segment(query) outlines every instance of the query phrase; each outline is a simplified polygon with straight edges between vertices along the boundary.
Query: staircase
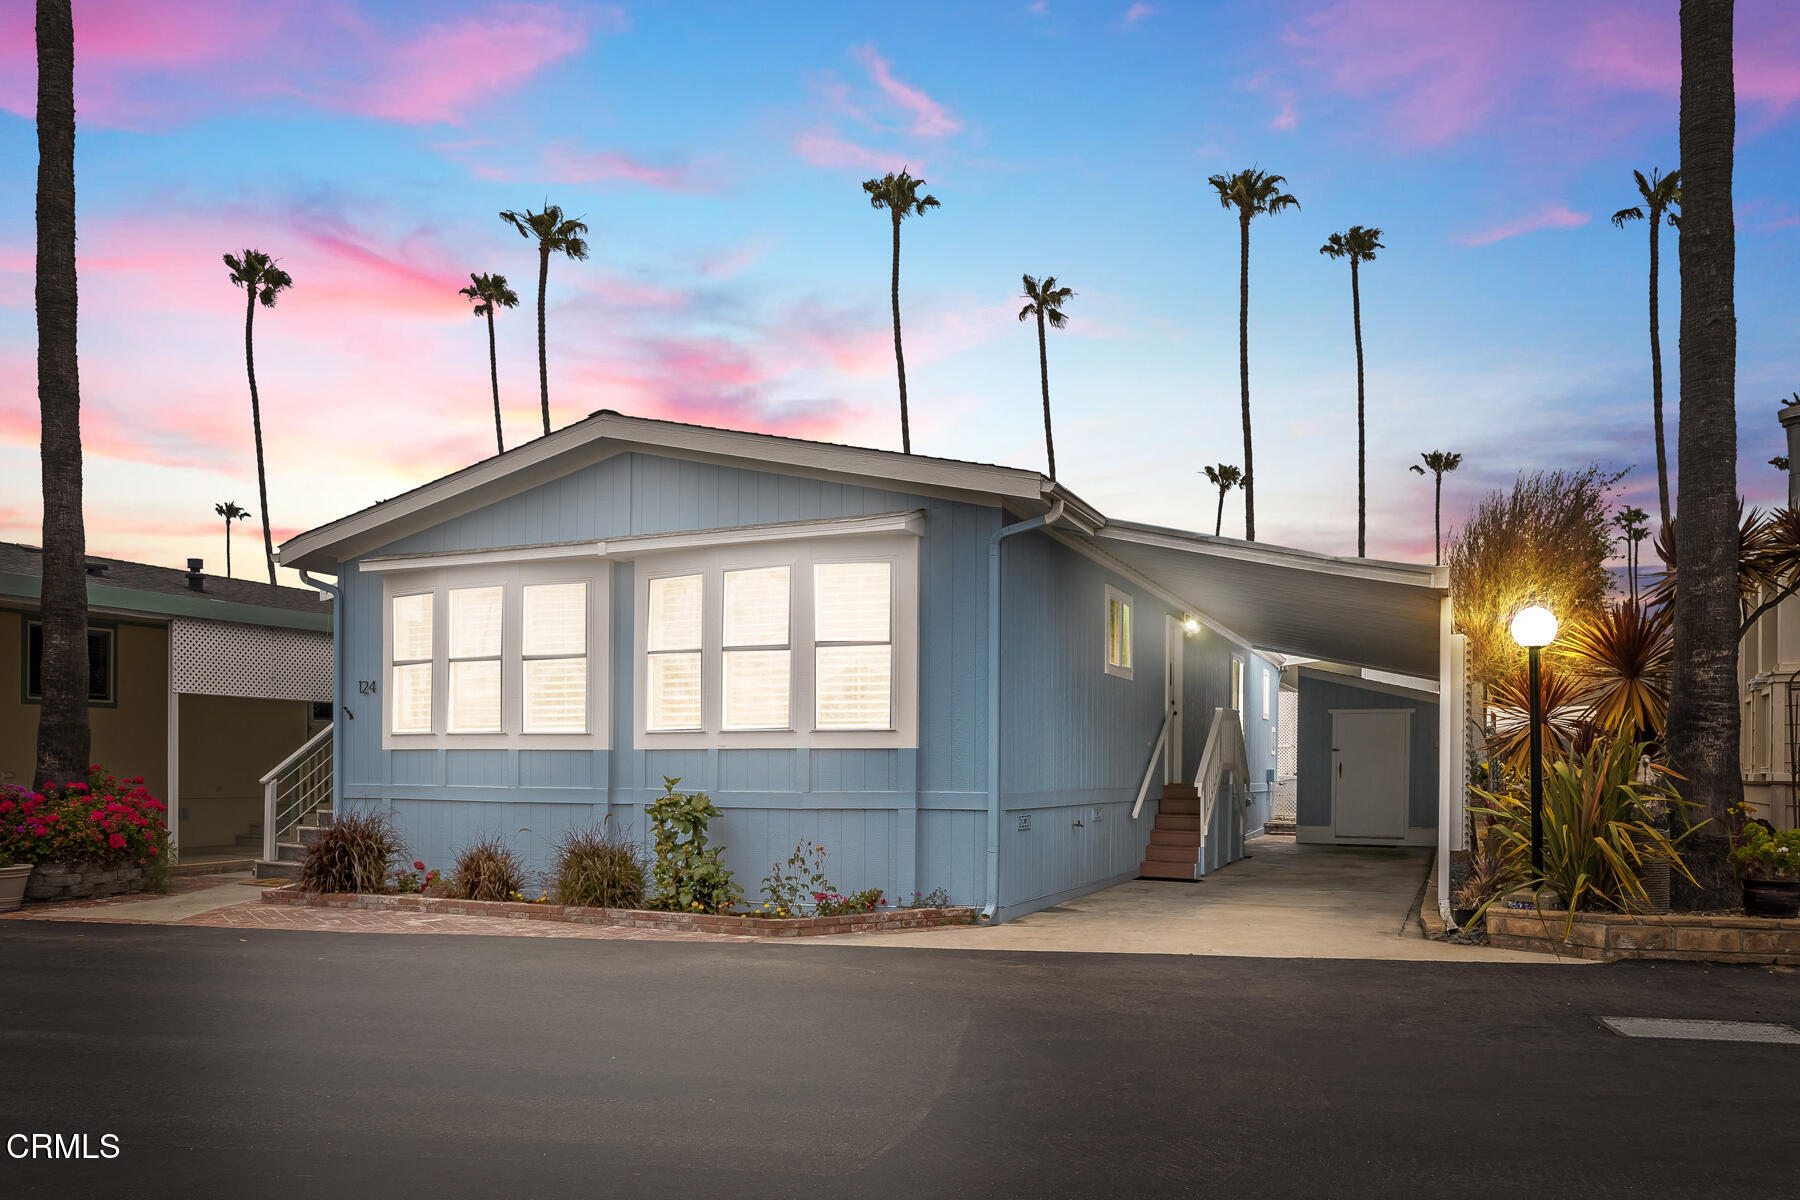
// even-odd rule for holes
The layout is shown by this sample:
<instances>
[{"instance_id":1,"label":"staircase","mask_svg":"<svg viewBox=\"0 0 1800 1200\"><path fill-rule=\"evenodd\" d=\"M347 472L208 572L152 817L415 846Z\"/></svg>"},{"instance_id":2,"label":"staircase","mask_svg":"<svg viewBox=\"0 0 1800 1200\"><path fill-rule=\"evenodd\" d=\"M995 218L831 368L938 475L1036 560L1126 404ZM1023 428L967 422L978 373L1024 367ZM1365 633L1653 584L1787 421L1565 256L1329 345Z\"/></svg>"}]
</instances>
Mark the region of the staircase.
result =
<instances>
[{"instance_id":1,"label":"staircase","mask_svg":"<svg viewBox=\"0 0 1800 1200\"><path fill-rule=\"evenodd\" d=\"M1165 784L1144 859L1140 866L1140 878L1191 881L1197 879L1201 837L1201 807L1197 788L1190 784Z\"/></svg>"},{"instance_id":2,"label":"staircase","mask_svg":"<svg viewBox=\"0 0 1800 1200\"><path fill-rule=\"evenodd\" d=\"M275 858L258 860L253 869L254 878L262 879L298 879L301 861L310 847L317 842L323 831L333 823L334 815L332 809L327 806L313 809L302 815L286 835L289 840L278 840L275 845ZM262 841L260 833L257 844L261 845Z\"/></svg>"},{"instance_id":3,"label":"staircase","mask_svg":"<svg viewBox=\"0 0 1800 1200\"><path fill-rule=\"evenodd\" d=\"M261 834L263 853L253 869L256 878L297 878L301 860L333 820L333 777L332 726L326 725L261 779L264 789L264 816Z\"/></svg>"}]
</instances>

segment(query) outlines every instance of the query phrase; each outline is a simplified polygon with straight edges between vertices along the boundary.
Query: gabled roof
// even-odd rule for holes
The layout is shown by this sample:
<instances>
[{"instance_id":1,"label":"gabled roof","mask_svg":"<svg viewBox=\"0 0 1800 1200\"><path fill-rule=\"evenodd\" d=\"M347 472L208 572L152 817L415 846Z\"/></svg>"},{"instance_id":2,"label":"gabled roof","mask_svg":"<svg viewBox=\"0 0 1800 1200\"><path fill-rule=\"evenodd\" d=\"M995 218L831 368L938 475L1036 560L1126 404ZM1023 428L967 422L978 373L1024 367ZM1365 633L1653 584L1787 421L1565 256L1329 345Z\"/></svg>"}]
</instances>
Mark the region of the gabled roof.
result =
<instances>
[{"instance_id":1,"label":"gabled roof","mask_svg":"<svg viewBox=\"0 0 1800 1200\"><path fill-rule=\"evenodd\" d=\"M330 629L331 605L311 589L275 586L255 581L202 574L203 590L193 590L185 570L89 555L87 581L90 605L98 608L160 616L184 616L251 624L323 630ZM31 545L0 541L0 596L36 601L41 593L42 550Z\"/></svg>"},{"instance_id":2,"label":"gabled roof","mask_svg":"<svg viewBox=\"0 0 1800 1200\"><path fill-rule=\"evenodd\" d=\"M1259 648L1416 675L1437 676L1441 601L1449 586L1444 567L1348 558L1113 520L1037 471L643 418L603 409L572 425L291 539L281 547L281 562L294 568L326 570L425 528L619 454L637 451L882 487L919 494L992 504L1024 517L1053 514L1059 537L1140 578L1166 597Z\"/></svg>"},{"instance_id":3,"label":"gabled roof","mask_svg":"<svg viewBox=\"0 0 1800 1200\"><path fill-rule=\"evenodd\" d=\"M1037 471L646 418L601 409L583 420L288 540L280 547L280 562L299 569L334 570L337 563L399 538L622 453L641 451L737 466L761 467L844 482L879 481L884 486L921 494L996 504L1030 516L1046 511L1053 493L1084 512L1088 507Z\"/></svg>"}]
</instances>

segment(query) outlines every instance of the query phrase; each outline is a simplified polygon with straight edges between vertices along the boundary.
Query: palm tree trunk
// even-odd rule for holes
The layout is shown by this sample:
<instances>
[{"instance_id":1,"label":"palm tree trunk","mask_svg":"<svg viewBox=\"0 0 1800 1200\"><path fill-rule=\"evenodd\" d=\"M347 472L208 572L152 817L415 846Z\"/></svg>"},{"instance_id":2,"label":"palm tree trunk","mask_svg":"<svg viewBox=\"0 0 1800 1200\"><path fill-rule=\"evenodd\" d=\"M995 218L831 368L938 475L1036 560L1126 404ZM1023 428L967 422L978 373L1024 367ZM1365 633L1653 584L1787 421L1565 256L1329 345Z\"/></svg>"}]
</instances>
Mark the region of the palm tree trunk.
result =
<instances>
[{"instance_id":1,"label":"palm tree trunk","mask_svg":"<svg viewBox=\"0 0 1800 1200\"><path fill-rule=\"evenodd\" d=\"M1654 441L1657 465L1661 520L1665 530L1670 524L1672 513L1663 419L1663 390L1659 322L1659 226L1663 213L1654 204L1649 209L1650 266L1649 283L1649 322L1652 363Z\"/></svg>"},{"instance_id":2,"label":"palm tree trunk","mask_svg":"<svg viewBox=\"0 0 1800 1200\"><path fill-rule=\"evenodd\" d=\"M1684 857L1699 886L1680 884L1676 899L1687 908L1707 909L1736 903L1723 830L1728 808L1742 798L1739 755L1737 562L1739 549L1736 472L1733 166L1735 128L1731 0L1684 0L1680 8L1682 76L1679 119L1684 218L1679 246L1681 305L1679 340L1679 459L1684 468L1677 541L1671 700L1665 738L1672 765L1686 776L1683 797L1699 806L1690 820L1712 820L1684 844Z\"/></svg>"},{"instance_id":3,"label":"palm tree trunk","mask_svg":"<svg viewBox=\"0 0 1800 1200\"><path fill-rule=\"evenodd\" d=\"M256 299L256 287L247 287L247 303L245 341L247 373L252 405L254 438L258 477L259 496L269 584L276 584L276 571L266 486L265 460L261 427L259 397L254 368L253 345L253 322Z\"/></svg>"},{"instance_id":4,"label":"palm tree trunk","mask_svg":"<svg viewBox=\"0 0 1800 1200\"><path fill-rule=\"evenodd\" d=\"M85 779L90 750L89 679L82 456L77 346L77 296L74 164L73 32L70 0L37 0L36 13L38 141L36 296L43 516L40 615L42 624L41 691L33 785Z\"/></svg>"},{"instance_id":5,"label":"palm tree trunk","mask_svg":"<svg viewBox=\"0 0 1800 1200\"><path fill-rule=\"evenodd\" d=\"M490 347L490 370L496 428L497 452L504 454L504 448L500 401L498 388L493 305L493 301L488 301L487 323Z\"/></svg>"},{"instance_id":6,"label":"palm tree trunk","mask_svg":"<svg viewBox=\"0 0 1800 1200\"><path fill-rule=\"evenodd\" d=\"M1434 565L1441 564L1441 513L1442 471L1435 471L1434 492Z\"/></svg>"},{"instance_id":7,"label":"palm tree trunk","mask_svg":"<svg viewBox=\"0 0 1800 1200\"><path fill-rule=\"evenodd\" d=\"M893 218L891 294L895 352L897 368L903 447L903 452L910 455L910 432L906 382L902 344L899 292L900 264L900 234L901 218L897 210Z\"/></svg>"},{"instance_id":8,"label":"palm tree trunk","mask_svg":"<svg viewBox=\"0 0 1800 1200\"><path fill-rule=\"evenodd\" d=\"M550 411L548 405L546 337L546 302L547 274L550 251L547 245L540 244L540 267L537 306L538 337L540 384L540 397L544 435L549 435L551 431Z\"/></svg>"},{"instance_id":9,"label":"palm tree trunk","mask_svg":"<svg viewBox=\"0 0 1800 1200\"><path fill-rule=\"evenodd\" d=\"M1049 477L1053 482L1056 477L1056 466L1055 462L1047 368L1046 333L1043 313L1041 307L1036 315L1040 348L1040 369Z\"/></svg>"},{"instance_id":10,"label":"palm tree trunk","mask_svg":"<svg viewBox=\"0 0 1800 1200\"><path fill-rule=\"evenodd\" d=\"M1244 402L1244 540L1251 543L1256 541L1256 465L1249 444L1249 212L1239 212L1238 217L1238 329L1238 388Z\"/></svg>"},{"instance_id":11,"label":"palm tree trunk","mask_svg":"<svg viewBox=\"0 0 1800 1200\"><path fill-rule=\"evenodd\" d=\"M1215 522L1215 537L1220 536L1222 529L1222 519L1223 505L1225 501L1227 488L1220 486L1218 503Z\"/></svg>"},{"instance_id":12,"label":"palm tree trunk","mask_svg":"<svg viewBox=\"0 0 1800 1200\"><path fill-rule=\"evenodd\" d=\"M1244 475L1246 540L1256 540L1254 505L1254 479L1247 340L1247 317L1249 290L1248 264L1250 241L1250 214L1240 213L1241 251L1240 288L1240 376L1242 421L1244 442Z\"/></svg>"},{"instance_id":13,"label":"palm tree trunk","mask_svg":"<svg viewBox=\"0 0 1800 1200\"><path fill-rule=\"evenodd\" d=\"M228 578L232 576L231 557L231 520L228 516L225 521L225 526L226 538L225 542L226 548L226 563L227 569L226 573Z\"/></svg>"},{"instance_id":14,"label":"palm tree trunk","mask_svg":"<svg viewBox=\"0 0 1800 1200\"><path fill-rule=\"evenodd\" d=\"M1358 262L1353 255L1350 261L1353 298L1353 321L1357 368L1358 482L1358 557L1366 557L1366 441L1363 345L1360 330L1360 304ZM1441 488L1441 474L1438 478Z\"/></svg>"}]
</instances>

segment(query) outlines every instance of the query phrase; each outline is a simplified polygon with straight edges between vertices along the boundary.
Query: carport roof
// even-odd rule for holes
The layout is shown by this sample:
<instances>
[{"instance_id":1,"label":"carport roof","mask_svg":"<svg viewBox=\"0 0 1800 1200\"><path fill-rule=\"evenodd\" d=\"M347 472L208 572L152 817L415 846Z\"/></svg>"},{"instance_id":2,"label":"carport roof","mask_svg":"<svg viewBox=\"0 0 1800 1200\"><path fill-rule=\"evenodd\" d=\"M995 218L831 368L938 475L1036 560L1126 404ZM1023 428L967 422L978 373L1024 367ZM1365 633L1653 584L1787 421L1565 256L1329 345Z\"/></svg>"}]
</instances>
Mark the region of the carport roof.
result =
<instances>
[{"instance_id":1,"label":"carport roof","mask_svg":"<svg viewBox=\"0 0 1800 1200\"><path fill-rule=\"evenodd\" d=\"M1439 677L1440 605L1449 588L1447 567L1329 556L1306 551L1109 519L1095 533L1083 535L1095 546L1251 644L1283 654L1325 659L1369 668L1431 678Z\"/></svg>"}]
</instances>

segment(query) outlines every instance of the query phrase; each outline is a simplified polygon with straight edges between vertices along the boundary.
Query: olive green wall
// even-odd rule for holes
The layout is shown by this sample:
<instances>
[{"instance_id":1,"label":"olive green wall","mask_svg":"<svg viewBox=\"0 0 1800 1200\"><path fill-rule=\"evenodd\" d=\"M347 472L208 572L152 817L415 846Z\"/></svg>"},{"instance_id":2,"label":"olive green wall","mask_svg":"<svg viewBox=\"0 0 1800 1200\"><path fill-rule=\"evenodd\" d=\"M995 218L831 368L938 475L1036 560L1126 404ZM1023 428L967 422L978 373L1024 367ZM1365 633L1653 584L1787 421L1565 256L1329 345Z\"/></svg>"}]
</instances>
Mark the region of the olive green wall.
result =
<instances>
[{"instance_id":1,"label":"olive green wall","mask_svg":"<svg viewBox=\"0 0 1800 1200\"><path fill-rule=\"evenodd\" d=\"M238 834L248 833L253 823L262 821L262 776L305 742L308 735L308 702L184 694L180 698L181 847L188 849L231 845Z\"/></svg>"},{"instance_id":2,"label":"olive green wall","mask_svg":"<svg viewBox=\"0 0 1800 1200\"><path fill-rule=\"evenodd\" d=\"M90 707L91 760L121 777L142 776L154 797L167 796L166 756L167 750L168 638L167 627L116 621L96 614L95 623L117 624L117 705ZM30 785L33 776L39 704L23 701L23 623L27 614L12 609L0 610L0 784Z\"/></svg>"}]
</instances>

